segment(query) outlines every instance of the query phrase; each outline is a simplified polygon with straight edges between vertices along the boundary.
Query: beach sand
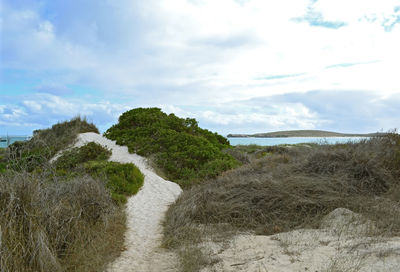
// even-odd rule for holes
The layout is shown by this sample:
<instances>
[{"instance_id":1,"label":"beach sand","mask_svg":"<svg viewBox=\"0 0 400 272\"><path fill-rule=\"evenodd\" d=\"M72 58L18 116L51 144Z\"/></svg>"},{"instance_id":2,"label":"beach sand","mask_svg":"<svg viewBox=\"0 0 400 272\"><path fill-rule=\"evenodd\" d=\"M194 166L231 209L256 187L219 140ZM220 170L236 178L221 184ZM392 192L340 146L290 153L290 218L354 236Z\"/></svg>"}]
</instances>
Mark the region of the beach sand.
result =
<instances>
[{"instance_id":1,"label":"beach sand","mask_svg":"<svg viewBox=\"0 0 400 272\"><path fill-rule=\"evenodd\" d=\"M122 163L132 163L136 165L144 175L144 185L137 194L129 198L126 206L127 224L127 230L125 234L125 246L126 250L122 252L120 257L113 263L109 265L108 271L112 272L127 271L143 272L168 271L176 271L178 262L175 253L168 252L160 247L162 239L162 228L161 224L169 205L175 201L182 191L180 187L175 183L165 180L156 174L146 162L146 159L138 155L129 153L127 147L118 145L114 142L96 133L85 133L79 135L76 147L82 146L89 142L95 142L112 150L112 154L109 160Z\"/></svg>"}]
</instances>

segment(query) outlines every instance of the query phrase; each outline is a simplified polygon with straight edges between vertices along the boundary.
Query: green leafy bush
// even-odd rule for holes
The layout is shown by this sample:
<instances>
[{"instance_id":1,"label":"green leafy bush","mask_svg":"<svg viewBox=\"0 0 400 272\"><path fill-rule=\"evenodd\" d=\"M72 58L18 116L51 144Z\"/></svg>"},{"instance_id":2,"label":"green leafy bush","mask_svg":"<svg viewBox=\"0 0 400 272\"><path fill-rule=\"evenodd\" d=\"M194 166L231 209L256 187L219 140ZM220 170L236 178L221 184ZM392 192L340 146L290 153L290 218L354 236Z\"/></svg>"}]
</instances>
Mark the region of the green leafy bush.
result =
<instances>
[{"instance_id":1,"label":"green leafy bush","mask_svg":"<svg viewBox=\"0 0 400 272\"><path fill-rule=\"evenodd\" d=\"M106 160L111 156L111 151L100 145L94 142L90 142L83 146L78 148L74 148L70 150L64 151L62 155L58 158L55 164L58 169L62 169L66 170L75 168L77 165L93 160L97 161Z\"/></svg>"},{"instance_id":2,"label":"green leafy bush","mask_svg":"<svg viewBox=\"0 0 400 272\"><path fill-rule=\"evenodd\" d=\"M164 171L168 178L177 182L182 185L186 185L197 180L201 180L216 176L226 170L234 167L239 163L230 155L221 151L230 147L228 140L222 136L199 127L195 119L188 118L184 119L171 114L167 115L158 108L138 108L126 112L120 116L119 123L107 130L104 135L109 139L116 140L118 144L128 146L129 152L136 153L145 156L151 156L154 160L155 164Z\"/></svg>"},{"instance_id":3,"label":"green leafy bush","mask_svg":"<svg viewBox=\"0 0 400 272\"><path fill-rule=\"evenodd\" d=\"M123 164L114 162L100 161L90 161L84 165L86 171L95 177L104 178L106 181L106 187L111 191L112 199L118 203L126 203L127 200L126 197L131 195L136 194L143 184L144 180L144 176L136 166L130 163Z\"/></svg>"}]
</instances>

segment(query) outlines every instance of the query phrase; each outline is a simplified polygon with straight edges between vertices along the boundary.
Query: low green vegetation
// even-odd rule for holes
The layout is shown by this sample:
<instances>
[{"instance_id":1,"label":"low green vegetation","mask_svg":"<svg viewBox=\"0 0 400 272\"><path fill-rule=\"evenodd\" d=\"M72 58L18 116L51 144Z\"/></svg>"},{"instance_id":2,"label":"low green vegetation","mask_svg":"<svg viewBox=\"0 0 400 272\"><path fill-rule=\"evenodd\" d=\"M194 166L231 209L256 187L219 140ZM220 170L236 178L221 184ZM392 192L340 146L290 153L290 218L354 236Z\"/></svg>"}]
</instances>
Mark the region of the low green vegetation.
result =
<instances>
[{"instance_id":1,"label":"low green vegetation","mask_svg":"<svg viewBox=\"0 0 400 272\"><path fill-rule=\"evenodd\" d=\"M84 166L86 171L94 177L106 180L106 187L111 191L113 200L119 203L126 203L126 196L130 196L137 193L143 184L144 180L144 176L137 167L132 164L128 163L124 164L114 162L100 161L91 161Z\"/></svg>"},{"instance_id":2,"label":"low green vegetation","mask_svg":"<svg viewBox=\"0 0 400 272\"><path fill-rule=\"evenodd\" d=\"M69 150L64 151L60 157L56 160L55 165L57 169L70 170L76 168L77 166L89 161L104 161L108 159L111 155L111 151L98 144L93 142L90 142L85 145L81 147L77 148L73 148Z\"/></svg>"},{"instance_id":3,"label":"low green vegetation","mask_svg":"<svg viewBox=\"0 0 400 272\"><path fill-rule=\"evenodd\" d=\"M122 164L106 161L111 156L111 151L95 143L89 143L81 147L68 149L53 163L48 162L58 151L63 150L75 141L78 134L85 132L99 132L95 126L80 118L74 118L73 120L60 123L49 129L36 131L30 141L15 143L0 153L0 271L103 271L106 265L119 255L123 246L123 237L125 229L125 215L119 204L126 202L126 197L137 192L143 182L143 176L134 164Z\"/></svg>"},{"instance_id":4,"label":"low green vegetation","mask_svg":"<svg viewBox=\"0 0 400 272\"><path fill-rule=\"evenodd\" d=\"M386 135L355 143L332 145L324 145L281 147L272 147L242 146L229 151L233 155L245 163L242 167L229 171L218 177L184 191L177 201L172 205L167 213L164 230L165 236L164 243L166 247L182 251L193 250L193 259L198 268L184 271L198 271L204 263L196 263L196 260L208 259L197 256L199 245L205 240L200 238L204 233L192 234L200 231L198 226L224 226L223 233L233 233L237 231L251 231L257 234L271 234L288 231L299 228L318 228L322 218L336 208L346 208L361 214L376 223L378 230L376 235L389 236L400 236L400 208L399 204L400 188L400 134L390 133ZM192 254L181 253L187 257Z\"/></svg>"},{"instance_id":5,"label":"low green vegetation","mask_svg":"<svg viewBox=\"0 0 400 272\"><path fill-rule=\"evenodd\" d=\"M213 178L217 176L221 173L238 165L238 162L229 154L221 151L230 147L229 142L222 136L199 127L196 120L189 118L183 119L171 114L167 115L158 108L138 108L126 112L120 116L118 123L106 131L104 135L109 139L116 140L117 144L126 145L130 152L145 156L152 158L155 165L165 173L166 177L184 186L197 181Z\"/></svg>"},{"instance_id":6,"label":"low green vegetation","mask_svg":"<svg viewBox=\"0 0 400 272\"><path fill-rule=\"evenodd\" d=\"M70 149L63 152L62 155L53 163L56 167L56 175L71 178L87 174L96 179L102 180L110 191L112 199L118 204L122 204L126 203L127 199L126 197L137 193L144 181L144 176L136 166L130 163L123 164L115 162L110 162L106 160L111 156L111 151L98 144L93 142L90 142L83 146Z\"/></svg>"},{"instance_id":7,"label":"low green vegetation","mask_svg":"<svg viewBox=\"0 0 400 272\"><path fill-rule=\"evenodd\" d=\"M0 148L0 174L6 171L7 163L7 161L5 157L6 153L6 149L4 148Z\"/></svg>"}]
</instances>

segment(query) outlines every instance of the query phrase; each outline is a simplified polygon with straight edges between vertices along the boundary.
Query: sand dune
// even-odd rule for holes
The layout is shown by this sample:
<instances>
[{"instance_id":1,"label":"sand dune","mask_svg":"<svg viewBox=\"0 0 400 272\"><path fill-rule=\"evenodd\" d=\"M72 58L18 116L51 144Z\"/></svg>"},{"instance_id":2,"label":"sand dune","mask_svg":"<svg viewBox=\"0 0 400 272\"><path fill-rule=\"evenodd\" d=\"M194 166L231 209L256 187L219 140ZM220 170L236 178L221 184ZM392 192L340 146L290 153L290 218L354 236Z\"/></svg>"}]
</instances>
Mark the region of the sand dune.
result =
<instances>
[{"instance_id":1,"label":"sand dune","mask_svg":"<svg viewBox=\"0 0 400 272\"><path fill-rule=\"evenodd\" d=\"M368 235L374 231L374 223L364 220L358 215L346 209L337 209L327 216L322 223L321 228L312 230L302 229L270 236L259 236L248 234L242 234L235 237L226 246L210 243L204 247L220 260L211 266L204 268L201 272L222 271L279 271L283 272L300 271L368 271L397 272L400 268L400 237L386 238ZM125 243L126 249L117 260L108 267L109 272L135 271L140 272L178 271L178 259L176 255L161 248L162 232L161 223L170 204L174 202L181 192L181 188L176 184L159 177L147 163L145 158L128 152L127 147L120 146L98 134L92 133L79 134L78 140L75 146L80 146L92 141L107 147L112 150L111 161L135 164L145 176L144 184L141 190L134 196L129 199L126 207L127 219L127 231L125 235Z\"/></svg>"},{"instance_id":2,"label":"sand dune","mask_svg":"<svg viewBox=\"0 0 400 272\"><path fill-rule=\"evenodd\" d=\"M126 249L116 261L109 265L108 271L117 272L122 271L126 272L131 271L139 272L176 271L177 263L177 259L175 255L160 248L160 244L162 239L162 230L161 223L168 208L169 204L173 203L181 192L181 188L175 183L165 180L157 175L146 162L145 158L137 155L129 153L127 147L117 145L115 142L95 133L85 133L78 136L78 142L74 145L78 147L90 142L95 142L112 150L112 155L110 161L125 163L133 163L141 170L145 177L143 186L137 194L129 198L126 208L127 218L127 231L125 235L125 245Z\"/></svg>"}]
</instances>

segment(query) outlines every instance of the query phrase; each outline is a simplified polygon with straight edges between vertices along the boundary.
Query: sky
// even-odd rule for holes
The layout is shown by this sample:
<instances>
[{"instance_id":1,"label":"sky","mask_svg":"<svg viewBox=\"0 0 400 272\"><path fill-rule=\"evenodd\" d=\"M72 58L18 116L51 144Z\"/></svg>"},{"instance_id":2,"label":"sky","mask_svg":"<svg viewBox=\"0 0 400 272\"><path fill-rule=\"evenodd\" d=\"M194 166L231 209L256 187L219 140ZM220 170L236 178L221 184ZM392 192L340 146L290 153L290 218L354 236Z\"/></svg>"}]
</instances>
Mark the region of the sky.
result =
<instances>
[{"instance_id":1,"label":"sky","mask_svg":"<svg viewBox=\"0 0 400 272\"><path fill-rule=\"evenodd\" d=\"M130 109L140 107L158 107L167 113L174 113L178 116L196 118L202 127L225 135L229 133L254 133L296 129L314 129L362 133L392 130L399 127L400 115L400 0L145 0L0 0L0 135L8 134L29 135L34 131L80 115L95 123L103 132L118 121L118 115Z\"/></svg>"}]
</instances>

